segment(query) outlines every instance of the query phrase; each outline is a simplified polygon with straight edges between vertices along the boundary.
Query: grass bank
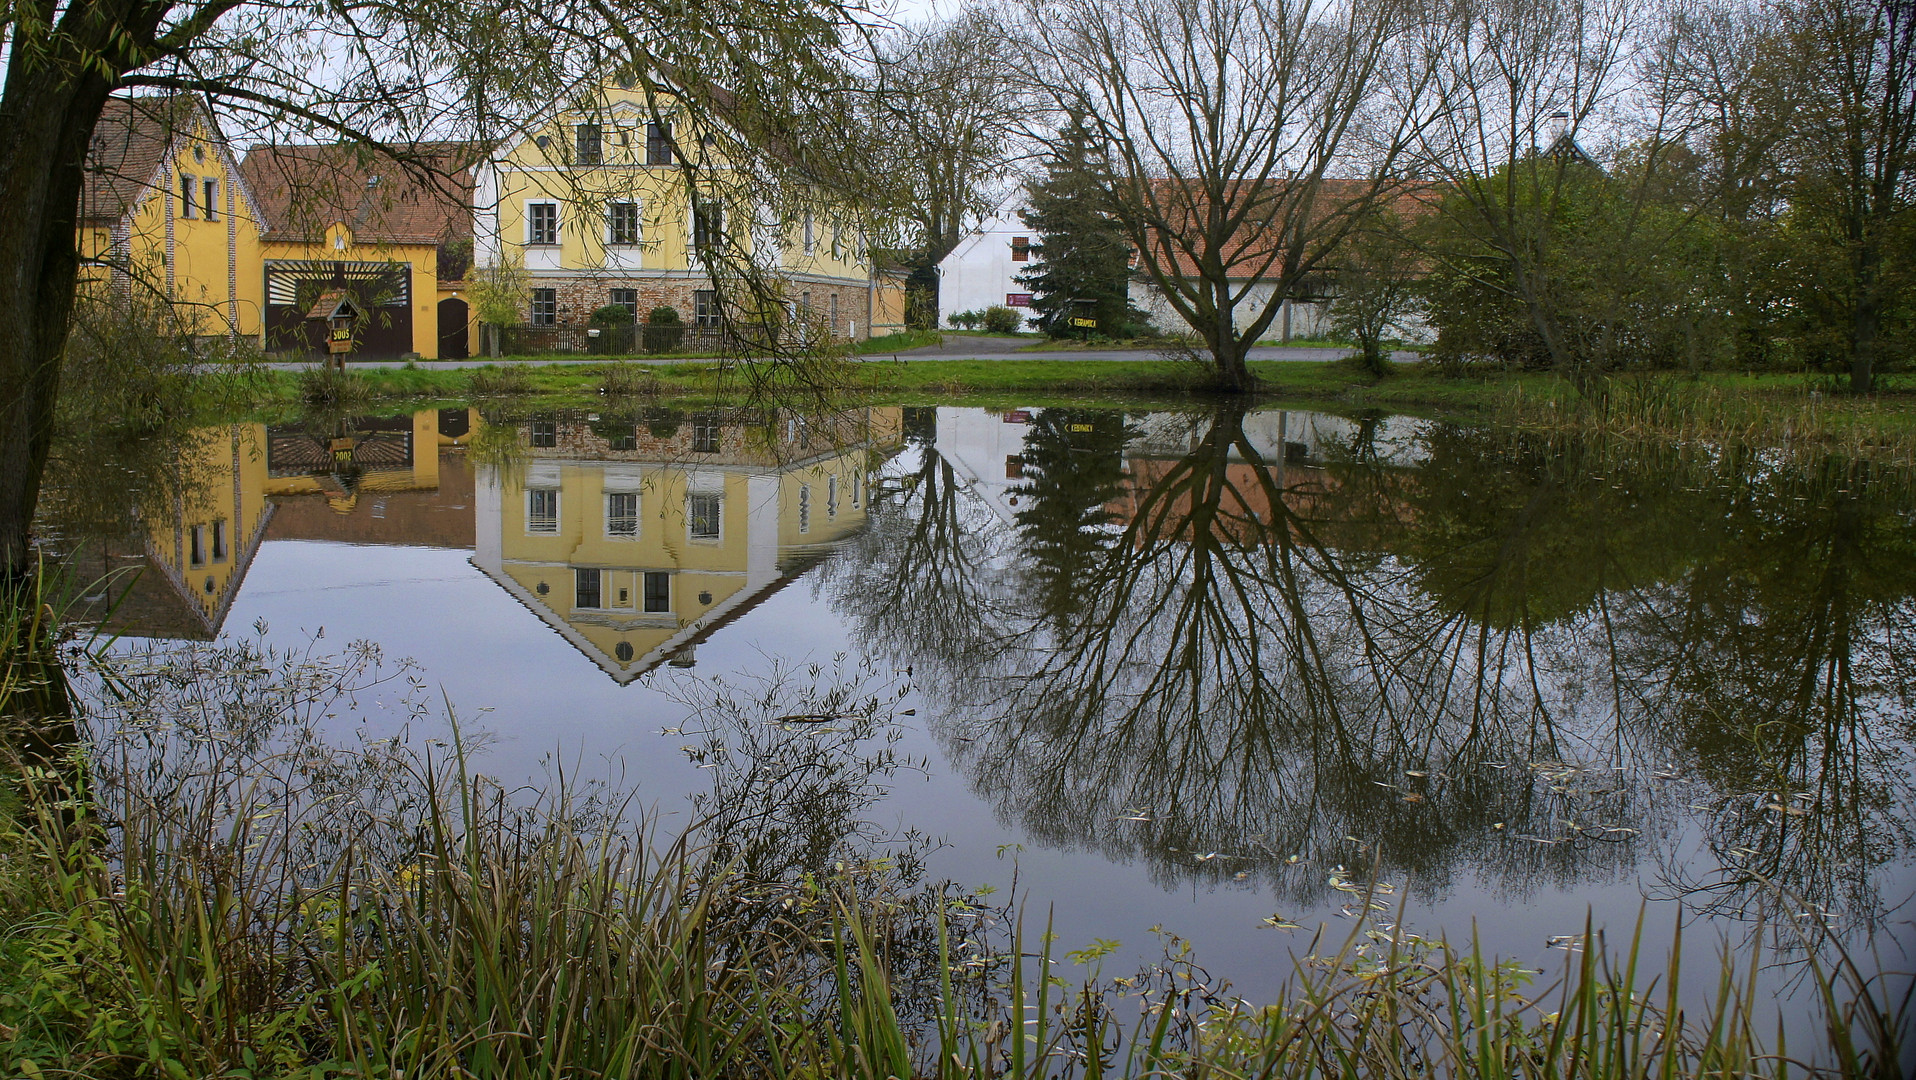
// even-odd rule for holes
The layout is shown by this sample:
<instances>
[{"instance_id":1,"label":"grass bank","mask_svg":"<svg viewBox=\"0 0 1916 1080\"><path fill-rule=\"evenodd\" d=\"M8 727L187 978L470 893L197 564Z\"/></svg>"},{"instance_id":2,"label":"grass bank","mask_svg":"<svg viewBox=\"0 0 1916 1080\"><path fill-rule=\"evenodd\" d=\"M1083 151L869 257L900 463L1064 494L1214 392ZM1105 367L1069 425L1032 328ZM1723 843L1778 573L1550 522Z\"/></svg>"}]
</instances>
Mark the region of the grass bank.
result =
<instances>
[{"instance_id":1,"label":"grass bank","mask_svg":"<svg viewBox=\"0 0 1916 1080\"><path fill-rule=\"evenodd\" d=\"M761 752L738 774L772 790L730 789L745 808L684 836L661 836L633 817L626 797L554 784L523 797L480 775L458 737L328 744L315 723L380 684L361 659L286 655L242 644L138 654L100 670L92 742L70 750L81 769L7 768L19 813L0 824L0 1062L22 1077L762 1078L766 1080L1048 1080L1054 1078L1564 1078L1786 1076L1814 1060L1842 1077L1896 1078L1907 1007L1832 951L1810 950L1805 978L1823 991L1824 1037L1811 1046L1779 1044L1773 1005L1754 992L1761 950L1730 951L1692 968L1590 930L1547 972L1407 932L1378 889L1364 899L1381 919L1298 943L1291 985L1273 1001L1247 1004L1213 983L1180 945L1136 979L1103 976L1097 946L1062 954L1038 926L901 878L896 867L837 844L818 851L812 821L782 839L773 815L829 769L768 770ZM776 722L786 711L861 698L805 687L720 700L725 730L779 740L779 759L813 763L840 751L821 730ZM1678 984L1702 977L1704 1008L1680 1008Z\"/></svg>"}]
</instances>

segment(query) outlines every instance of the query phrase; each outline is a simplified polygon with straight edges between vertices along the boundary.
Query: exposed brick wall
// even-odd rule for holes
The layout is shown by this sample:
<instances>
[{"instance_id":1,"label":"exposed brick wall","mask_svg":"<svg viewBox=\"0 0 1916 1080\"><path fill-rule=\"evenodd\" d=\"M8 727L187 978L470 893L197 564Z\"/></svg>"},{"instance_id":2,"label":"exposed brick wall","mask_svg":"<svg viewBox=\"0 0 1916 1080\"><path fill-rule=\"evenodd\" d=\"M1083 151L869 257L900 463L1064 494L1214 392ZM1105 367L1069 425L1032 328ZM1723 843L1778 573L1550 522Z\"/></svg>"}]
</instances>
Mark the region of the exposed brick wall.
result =
<instances>
[{"instance_id":1,"label":"exposed brick wall","mask_svg":"<svg viewBox=\"0 0 1916 1080\"><path fill-rule=\"evenodd\" d=\"M654 307L670 306L678 310L682 324L689 327L694 323L694 290L712 288L704 279L612 276L549 278L532 274L528 288L554 288L557 293L557 326L584 326L593 312L609 303L612 289L635 289L638 295L638 315L642 322ZM809 294L811 318L822 321L832 318L834 295L838 299L832 334L844 338L852 322L857 324L858 337L870 337L870 327L866 323L867 290L861 286L798 282L789 283L789 295L796 304Z\"/></svg>"},{"instance_id":2,"label":"exposed brick wall","mask_svg":"<svg viewBox=\"0 0 1916 1080\"><path fill-rule=\"evenodd\" d=\"M557 321L559 326L584 325L594 311L610 303L610 291L614 289L635 289L638 294L638 311L641 321L656 306L671 306L678 310L682 323L689 326L694 320L693 294L696 289L710 288L709 284L700 279L643 277L543 278L534 274L530 280L529 288L552 288L556 290L558 304Z\"/></svg>"}]
</instances>

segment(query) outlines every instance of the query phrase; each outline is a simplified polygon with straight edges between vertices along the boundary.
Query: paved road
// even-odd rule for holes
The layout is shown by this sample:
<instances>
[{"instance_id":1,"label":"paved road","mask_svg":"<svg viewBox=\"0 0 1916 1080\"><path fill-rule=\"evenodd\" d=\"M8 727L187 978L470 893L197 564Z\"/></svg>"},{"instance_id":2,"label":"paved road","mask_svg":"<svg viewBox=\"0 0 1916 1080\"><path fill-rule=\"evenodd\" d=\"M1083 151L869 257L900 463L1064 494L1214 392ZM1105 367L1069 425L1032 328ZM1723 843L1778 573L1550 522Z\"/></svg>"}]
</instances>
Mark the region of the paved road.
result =
<instances>
[{"instance_id":1,"label":"paved road","mask_svg":"<svg viewBox=\"0 0 1916 1080\"><path fill-rule=\"evenodd\" d=\"M988 359L1023 360L1132 361L1163 359L1161 351L1144 349L1017 351L1031 340L961 335L950 335L941 344L890 354L874 354L861 358L866 361ZM1331 361L1349 355L1351 350L1339 348L1259 347L1252 349L1249 358L1254 361ZM425 369L454 369L481 366L497 362L486 358L463 360L423 360L413 362ZM545 358L510 361L542 366L603 363L607 357L585 356L574 358ZM402 368L406 361L355 361L349 363L352 368ZM697 363L697 358L662 358L632 357L631 362L644 364ZM277 362L264 365L270 370L299 370L311 365L299 362ZM1393 358L1403 363L1418 360L1418 354L1408 351L1395 353Z\"/></svg>"}]
</instances>

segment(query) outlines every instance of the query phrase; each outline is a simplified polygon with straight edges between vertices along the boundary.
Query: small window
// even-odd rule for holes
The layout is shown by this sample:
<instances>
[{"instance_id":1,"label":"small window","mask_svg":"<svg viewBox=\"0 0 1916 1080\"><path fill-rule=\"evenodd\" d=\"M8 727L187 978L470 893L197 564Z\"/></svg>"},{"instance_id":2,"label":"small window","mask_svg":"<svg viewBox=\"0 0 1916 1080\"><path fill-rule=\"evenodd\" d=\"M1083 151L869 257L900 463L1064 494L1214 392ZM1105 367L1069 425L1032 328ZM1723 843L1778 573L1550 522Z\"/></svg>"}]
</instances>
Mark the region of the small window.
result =
<instances>
[{"instance_id":1,"label":"small window","mask_svg":"<svg viewBox=\"0 0 1916 1080\"><path fill-rule=\"evenodd\" d=\"M558 489L542 488L527 489L527 529L528 533L553 534L558 533L559 493Z\"/></svg>"},{"instance_id":2,"label":"small window","mask_svg":"<svg viewBox=\"0 0 1916 1080\"><path fill-rule=\"evenodd\" d=\"M694 290L694 325L704 328L718 328L721 322L720 310L716 290Z\"/></svg>"},{"instance_id":3,"label":"small window","mask_svg":"<svg viewBox=\"0 0 1916 1080\"><path fill-rule=\"evenodd\" d=\"M695 493L687 496L687 516L688 532L691 539L717 541L720 537L722 496L714 493Z\"/></svg>"},{"instance_id":4,"label":"small window","mask_svg":"<svg viewBox=\"0 0 1916 1080\"><path fill-rule=\"evenodd\" d=\"M633 451L637 449L636 427L629 427L606 435L607 447L609 451Z\"/></svg>"},{"instance_id":5,"label":"small window","mask_svg":"<svg viewBox=\"0 0 1916 1080\"><path fill-rule=\"evenodd\" d=\"M529 445L536 448L556 448L556 422L544 421L534 421L529 426Z\"/></svg>"},{"instance_id":6,"label":"small window","mask_svg":"<svg viewBox=\"0 0 1916 1080\"><path fill-rule=\"evenodd\" d=\"M1024 475L1024 457L1017 455L1010 455L1005 458L1005 479L1021 479Z\"/></svg>"},{"instance_id":7,"label":"small window","mask_svg":"<svg viewBox=\"0 0 1916 1080\"><path fill-rule=\"evenodd\" d=\"M671 611L670 592L671 573L666 572L651 571L643 573L643 611L649 613L665 613Z\"/></svg>"},{"instance_id":8,"label":"small window","mask_svg":"<svg viewBox=\"0 0 1916 1080\"><path fill-rule=\"evenodd\" d=\"M816 241L814 217L812 211L806 210L803 215L802 234L803 254L807 256L814 256L816 249Z\"/></svg>"},{"instance_id":9,"label":"small window","mask_svg":"<svg viewBox=\"0 0 1916 1080\"><path fill-rule=\"evenodd\" d=\"M856 510L860 505L862 484L860 474L854 472L851 478L850 504Z\"/></svg>"},{"instance_id":10,"label":"small window","mask_svg":"<svg viewBox=\"0 0 1916 1080\"><path fill-rule=\"evenodd\" d=\"M528 244L538 246L553 246L559 244L558 215L557 203L543 202L527 203L528 217Z\"/></svg>"},{"instance_id":11,"label":"small window","mask_svg":"<svg viewBox=\"0 0 1916 1080\"><path fill-rule=\"evenodd\" d=\"M575 568L575 598L574 607L579 608L601 608L601 572L599 568Z\"/></svg>"},{"instance_id":12,"label":"small window","mask_svg":"<svg viewBox=\"0 0 1916 1080\"><path fill-rule=\"evenodd\" d=\"M827 478L827 512L828 518L835 518L838 512L838 484L836 476Z\"/></svg>"},{"instance_id":13,"label":"small window","mask_svg":"<svg viewBox=\"0 0 1916 1080\"><path fill-rule=\"evenodd\" d=\"M638 204L634 202L613 202L608 205L607 218L607 243L614 246L634 246L640 242L640 225Z\"/></svg>"},{"instance_id":14,"label":"small window","mask_svg":"<svg viewBox=\"0 0 1916 1080\"><path fill-rule=\"evenodd\" d=\"M180 180L180 217L187 219L196 218L195 195L196 182L194 177L181 173Z\"/></svg>"},{"instance_id":15,"label":"small window","mask_svg":"<svg viewBox=\"0 0 1916 1080\"><path fill-rule=\"evenodd\" d=\"M810 515L811 489L809 485L801 484L798 493L798 533L803 534L808 533L810 529Z\"/></svg>"},{"instance_id":16,"label":"small window","mask_svg":"<svg viewBox=\"0 0 1916 1080\"><path fill-rule=\"evenodd\" d=\"M531 290L530 326L555 327L557 310L556 290L552 288L536 288Z\"/></svg>"},{"instance_id":17,"label":"small window","mask_svg":"<svg viewBox=\"0 0 1916 1080\"><path fill-rule=\"evenodd\" d=\"M208 179L203 182L202 190L204 197L204 219L210 221L219 221L218 212L220 182L216 179Z\"/></svg>"},{"instance_id":18,"label":"small window","mask_svg":"<svg viewBox=\"0 0 1916 1080\"><path fill-rule=\"evenodd\" d=\"M195 567L203 566L207 563L206 546L206 530L204 526L193 526L190 531L190 549L189 554L190 566Z\"/></svg>"},{"instance_id":19,"label":"small window","mask_svg":"<svg viewBox=\"0 0 1916 1080\"><path fill-rule=\"evenodd\" d=\"M702 251L715 250L724 247L723 219L723 208L710 202L701 201L694 204L693 243L695 248Z\"/></svg>"},{"instance_id":20,"label":"small window","mask_svg":"<svg viewBox=\"0 0 1916 1080\"><path fill-rule=\"evenodd\" d=\"M217 563L226 561L229 553L228 546L226 521L215 521L211 527L212 553L212 560Z\"/></svg>"},{"instance_id":21,"label":"small window","mask_svg":"<svg viewBox=\"0 0 1916 1080\"><path fill-rule=\"evenodd\" d=\"M802 314L809 317L812 311L812 293L808 290L801 292L799 307Z\"/></svg>"},{"instance_id":22,"label":"small window","mask_svg":"<svg viewBox=\"0 0 1916 1080\"><path fill-rule=\"evenodd\" d=\"M668 166L673 164L673 147L670 124L648 123L647 128L646 155L646 164L656 166Z\"/></svg>"},{"instance_id":23,"label":"small window","mask_svg":"<svg viewBox=\"0 0 1916 1080\"><path fill-rule=\"evenodd\" d=\"M637 539L639 531L639 497L638 493L616 492L607 494L605 530L607 536L624 539Z\"/></svg>"},{"instance_id":24,"label":"small window","mask_svg":"<svg viewBox=\"0 0 1916 1080\"><path fill-rule=\"evenodd\" d=\"M721 446L722 430L718 417L711 413L695 414L692 420L692 450L696 453L719 453Z\"/></svg>"},{"instance_id":25,"label":"small window","mask_svg":"<svg viewBox=\"0 0 1916 1080\"><path fill-rule=\"evenodd\" d=\"M600 165L603 161L603 138L601 125L597 123L583 123L575 126L574 155L574 163L580 165Z\"/></svg>"},{"instance_id":26,"label":"small window","mask_svg":"<svg viewBox=\"0 0 1916 1080\"><path fill-rule=\"evenodd\" d=\"M839 293L833 292L828 298L829 316L829 329L831 333L836 334L838 325L839 313Z\"/></svg>"},{"instance_id":27,"label":"small window","mask_svg":"<svg viewBox=\"0 0 1916 1080\"><path fill-rule=\"evenodd\" d=\"M608 304L624 307L627 311L630 317L636 320L637 316L638 296L637 289L613 289L609 290Z\"/></svg>"},{"instance_id":28,"label":"small window","mask_svg":"<svg viewBox=\"0 0 1916 1080\"><path fill-rule=\"evenodd\" d=\"M1028 262L1030 253L1030 237L1022 236L1013 237L1011 244L1012 252L1012 262Z\"/></svg>"}]
</instances>

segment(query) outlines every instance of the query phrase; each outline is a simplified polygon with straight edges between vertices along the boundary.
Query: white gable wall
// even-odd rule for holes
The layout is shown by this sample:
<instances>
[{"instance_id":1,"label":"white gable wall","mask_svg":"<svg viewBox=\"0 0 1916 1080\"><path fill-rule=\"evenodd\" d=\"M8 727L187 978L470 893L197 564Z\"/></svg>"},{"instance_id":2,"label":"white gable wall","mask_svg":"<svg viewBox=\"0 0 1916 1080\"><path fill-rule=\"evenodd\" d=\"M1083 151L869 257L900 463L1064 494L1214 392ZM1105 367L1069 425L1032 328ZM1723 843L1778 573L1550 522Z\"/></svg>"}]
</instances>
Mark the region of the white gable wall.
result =
<instances>
[{"instance_id":1,"label":"white gable wall","mask_svg":"<svg viewBox=\"0 0 1916 1080\"><path fill-rule=\"evenodd\" d=\"M1030 293L1030 288L1015 281L1017 275L1037 265L1036 256L1027 262L1013 262L1012 257L1012 240L1021 235L1036 244L1038 234L1021 220L1018 212L1026 207L1021 197L1008 202L999 214L983 223L978 231L968 237L940 263L939 322L940 327L951 327L950 316L963 311L982 311L985 307L1006 305L1008 293ZM1028 317L1032 314L1028 309L1016 309Z\"/></svg>"}]
</instances>

